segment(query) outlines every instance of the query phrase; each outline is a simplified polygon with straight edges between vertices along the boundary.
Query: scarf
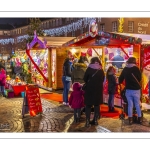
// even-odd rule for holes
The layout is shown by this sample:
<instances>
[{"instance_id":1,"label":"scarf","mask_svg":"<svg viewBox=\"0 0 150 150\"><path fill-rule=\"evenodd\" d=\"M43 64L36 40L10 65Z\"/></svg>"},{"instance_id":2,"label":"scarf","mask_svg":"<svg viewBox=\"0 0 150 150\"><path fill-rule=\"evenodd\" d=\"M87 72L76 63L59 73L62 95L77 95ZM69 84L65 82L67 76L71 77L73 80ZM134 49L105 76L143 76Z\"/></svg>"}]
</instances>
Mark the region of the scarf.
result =
<instances>
[{"instance_id":1,"label":"scarf","mask_svg":"<svg viewBox=\"0 0 150 150\"><path fill-rule=\"evenodd\" d=\"M88 68L89 67L93 69L101 69L103 67L98 63L94 63L96 64L89 64Z\"/></svg>"}]
</instances>

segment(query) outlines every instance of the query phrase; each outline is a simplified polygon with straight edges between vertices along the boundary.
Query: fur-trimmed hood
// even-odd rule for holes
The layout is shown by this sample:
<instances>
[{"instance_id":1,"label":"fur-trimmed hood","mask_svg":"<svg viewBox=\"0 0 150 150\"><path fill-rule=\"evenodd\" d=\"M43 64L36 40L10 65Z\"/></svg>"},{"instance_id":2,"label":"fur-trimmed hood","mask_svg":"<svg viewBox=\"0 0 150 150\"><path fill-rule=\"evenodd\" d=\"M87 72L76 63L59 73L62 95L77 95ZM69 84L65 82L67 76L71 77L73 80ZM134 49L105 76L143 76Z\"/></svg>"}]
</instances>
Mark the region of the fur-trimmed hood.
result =
<instances>
[{"instance_id":1,"label":"fur-trimmed hood","mask_svg":"<svg viewBox=\"0 0 150 150\"><path fill-rule=\"evenodd\" d=\"M74 67L80 67L87 68L87 65L84 63L76 63L75 62Z\"/></svg>"}]
</instances>

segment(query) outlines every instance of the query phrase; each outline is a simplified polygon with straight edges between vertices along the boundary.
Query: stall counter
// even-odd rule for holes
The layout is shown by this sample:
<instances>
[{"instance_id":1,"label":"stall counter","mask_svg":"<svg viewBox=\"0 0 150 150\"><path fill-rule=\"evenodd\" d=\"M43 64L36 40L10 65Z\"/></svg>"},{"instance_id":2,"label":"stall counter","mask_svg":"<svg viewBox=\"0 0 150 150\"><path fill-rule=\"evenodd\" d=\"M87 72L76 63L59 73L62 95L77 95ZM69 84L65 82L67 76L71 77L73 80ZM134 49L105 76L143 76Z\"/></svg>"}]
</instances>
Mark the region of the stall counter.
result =
<instances>
[{"instance_id":1,"label":"stall counter","mask_svg":"<svg viewBox=\"0 0 150 150\"><path fill-rule=\"evenodd\" d=\"M26 87L26 85L11 85L10 83L6 83L6 88L11 89L9 90L13 90L14 94L14 96L21 96L21 92L24 92Z\"/></svg>"}]
</instances>

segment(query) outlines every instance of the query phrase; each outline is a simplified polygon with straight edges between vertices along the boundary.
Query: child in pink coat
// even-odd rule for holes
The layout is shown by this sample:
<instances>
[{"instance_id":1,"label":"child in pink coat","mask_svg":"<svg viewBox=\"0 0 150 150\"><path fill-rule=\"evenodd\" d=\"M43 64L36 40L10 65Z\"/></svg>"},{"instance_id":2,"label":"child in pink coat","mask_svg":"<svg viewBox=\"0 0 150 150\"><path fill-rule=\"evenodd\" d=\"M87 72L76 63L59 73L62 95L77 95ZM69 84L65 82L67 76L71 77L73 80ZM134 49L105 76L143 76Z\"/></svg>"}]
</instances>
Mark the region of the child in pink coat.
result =
<instances>
[{"instance_id":1,"label":"child in pink coat","mask_svg":"<svg viewBox=\"0 0 150 150\"><path fill-rule=\"evenodd\" d=\"M6 77L6 73L4 69L2 68L0 68L0 95L6 96L4 94L5 87Z\"/></svg>"},{"instance_id":2,"label":"child in pink coat","mask_svg":"<svg viewBox=\"0 0 150 150\"><path fill-rule=\"evenodd\" d=\"M84 107L84 91L82 91L81 87L82 87L80 83L78 82L74 82L73 86L73 90L69 98L69 106L74 109L74 123L80 122L81 110L82 107Z\"/></svg>"}]
</instances>

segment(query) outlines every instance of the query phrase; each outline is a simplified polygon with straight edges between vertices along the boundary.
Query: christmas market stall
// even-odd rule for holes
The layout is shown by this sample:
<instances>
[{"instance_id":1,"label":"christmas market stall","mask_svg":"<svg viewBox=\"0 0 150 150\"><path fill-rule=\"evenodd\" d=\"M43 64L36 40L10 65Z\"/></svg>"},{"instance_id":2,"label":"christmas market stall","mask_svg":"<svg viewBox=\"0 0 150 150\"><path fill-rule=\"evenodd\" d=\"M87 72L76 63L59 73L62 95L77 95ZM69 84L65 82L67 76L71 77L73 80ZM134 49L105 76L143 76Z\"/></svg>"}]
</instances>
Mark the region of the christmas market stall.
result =
<instances>
[{"instance_id":1,"label":"christmas market stall","mask_svg":"<svg viewBox=\"0 0 150 150\"><path fill-rule=\"evenodd\" d=\"M48 77L49 79L48 68L49 54L49 50L46 46L46 41L43 41L39 40L36 34L36 30L34 33L34 37L32 41L30 42L32 43L27 44L27 46L26 53L30 60L31 64L31 80L33 84L37 84L40 87L48 87L49 82Z\"/></svg>"},{"instance_id":2,"label":"christmas market stall","mask_svg":"<svg viewBox=\"0 0 150 150\"><path fill-rule=\"evenodd\" d=\"M116 69L116 75L119 76L122 70L125 66L128 59L128 58L134 56L137 60L137 64L140 68L141 64L141 47L142 39L137 37L133 37L128 35L124 35L117 33L98 31L96 28L96 24L94 21L90 23L89 28L89 32L83 34L78 37L62 45L74 56L74 58L78 58L81 56L86 56L89 63L92 57L97 56L99 57L102 63L103 68L105 72L105 74L107 70L110 65L113 65ZM120 94L119 91L119 85L118 87L115 96L115 105L120 106L121 106ZM107 83L108 82L104 83L104 102L107 103L108 99L107 87Z\"/></svg>"},{"instance_id":3,"label":"christmas market stall","mask_svg":"<svg viewBox=\"0 0 150 150\"><path fill-rule=\"evenodd\" d=\"M62 87L61 76L61 65L62 65L65 58L66 58L66 54L61 48L62 44L74 38L75 37L45 37L47 36L41 37L37 37L36 32L34 33L34 37L30 44L27 45L27 49L26 52L31 62L31 68L32 82L40 87L48 90L57 89L61 87Z\"/></svg>"},{"instance_id":4,"label":"christmas market stall","mask_svg":"<svg viewBox=\"0 0 150 150\"><path fill-rule=\"evenodd\" d=\"M63 45L63 44L70 40L74 39L76 37L51 37L46 36L42 37L39 37L39 39L44 40L46 40L46 46L48 47L49 51L49 57L48 55L49 61L48 65L49 71L48 70L49 74L49 87L52 87L50 88L56 90L61 89L63 88L62 81L62 72L63 64L65 59L68 55L68 52L66 48L61 46Z\"/></svg>"},{"instance_id":5,"label":"christmas market stall","mask_svg":"<svg viewBox=\"0 0 150 150\"><path fill-rule=\"evenodd\" d=\"M10 97L9 96L9 95L12 91L12 95L17 96L21 96L21 92L24 92L25 91L25 87L27 82L27 80L26 80L29 73L29 67L28 62L29 60L27 58L26 51L16 51L12 56L12 58L7 61L6 66L6 76L7 74L6 81L6 96ZM9 71L7 68L11 69L11 72L7 72Z\"/></svg>"},{"instance_id":6,"label":"christmas market stall","mask_svg":"<svg viewBox=\"0 0 150 150\"><path fill-rule=\"evenodd\" d=\"M142 39L142 42L140 48L140 67L142 74L142 79L141 83L142 89L142 98L141 96L142 108L145 109L150 109L150 104L149 106L150 102L150 35L142 34L132 34L122 33L122 34L127 36L127 35L132 37L137 38L137 37Z\"/></svg>"}]
</instances>

